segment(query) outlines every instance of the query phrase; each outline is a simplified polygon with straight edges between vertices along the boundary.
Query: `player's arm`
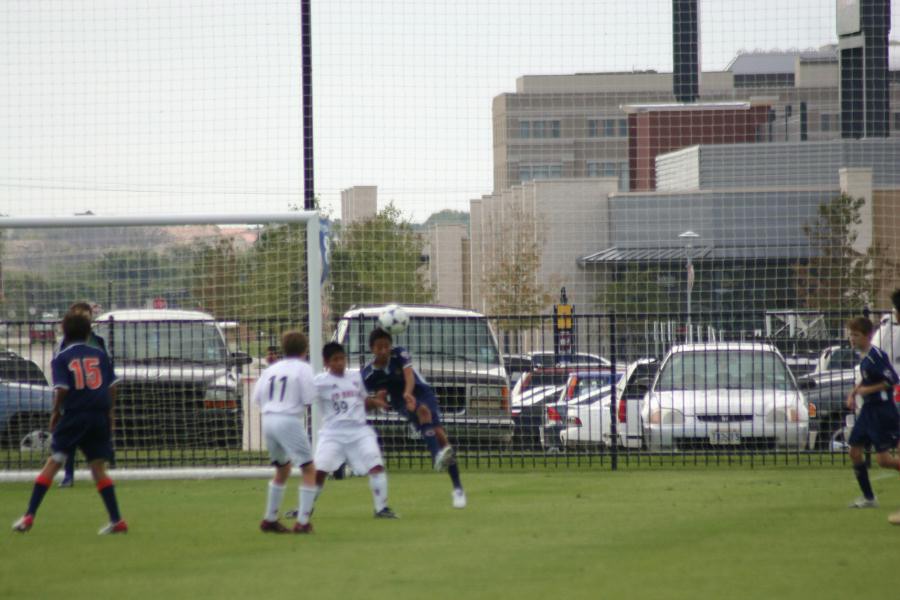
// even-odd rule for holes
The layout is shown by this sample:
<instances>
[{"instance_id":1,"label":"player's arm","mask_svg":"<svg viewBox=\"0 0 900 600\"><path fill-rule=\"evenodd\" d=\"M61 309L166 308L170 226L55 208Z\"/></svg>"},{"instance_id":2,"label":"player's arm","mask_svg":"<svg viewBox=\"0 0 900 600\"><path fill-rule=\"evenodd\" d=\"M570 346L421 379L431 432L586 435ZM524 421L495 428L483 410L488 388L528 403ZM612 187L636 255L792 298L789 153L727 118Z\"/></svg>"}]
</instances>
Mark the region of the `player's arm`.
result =
<instances>
[{"instance_id":1,"label":"player's arm","mask_svg":"<svg viewBox=\"0 0 900 600\"><path fill-rule=\"evenodd\" d=\"M50 421L49 425L49 429L51 433L54 431L61 417L61 412L64 401L69 389L58 387L54 390L54 395Z\"/></svg>"},{"instance_id":2,"label":"player's arm","mask_svg":"<svg viewBox=\"0 0 900 600\"><path fill-rule=\"evenodd\" d=\"M386 399L387 394L386 390L380 390L372 394L364 396L364 401L366 410L374 410L378 409L387 410L390 406Z\"/></svg>"},{"instance_id":3,"label":"player's arm","mask_svg":"<svg viewBox=\"0 0 900 600\"><path fill-rule=\"evenodd\" d=\"M411 412L415 410L416 406L416 399L413 393L415 386L415 377L412 365L407 365L403 367L404 386L403 397L406 403L407 410Z\"/></svg>"},{"instance_id":4,"label":"player's arm","mask_svg":"<svg viewBox=\"0 0 900 600\"><path fill-rule=\"evenodd\" d=\"M110 405L108 414L108 418L110 431L115 431L115 408L117 400L118 390L118 382L114 382L114 383L109 389L109 397Z\"/></svg>"}]
</instances>

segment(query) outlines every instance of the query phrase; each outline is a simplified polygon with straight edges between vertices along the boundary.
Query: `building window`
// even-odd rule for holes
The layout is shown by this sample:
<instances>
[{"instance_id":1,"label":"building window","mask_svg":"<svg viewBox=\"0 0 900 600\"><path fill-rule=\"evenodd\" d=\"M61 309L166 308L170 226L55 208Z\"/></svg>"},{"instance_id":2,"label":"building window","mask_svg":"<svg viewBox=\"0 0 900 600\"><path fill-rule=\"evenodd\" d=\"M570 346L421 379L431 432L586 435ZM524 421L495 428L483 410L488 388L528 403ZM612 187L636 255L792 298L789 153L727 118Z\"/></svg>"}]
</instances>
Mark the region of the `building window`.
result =
<instances>
[{"instance_id":1,"label":"building window","mask_svg":"<svg viewBox=\"0 0 900 600\"><path fill-rule=\"evenodd\" d=\"M603 137L614 137L616 132L616 119L603 119Z\"/></svg>"},{"instance_id":2,"label":"building window","mask_svg":"<svg viewBox=\"0 0 900 600\"><path fill-rule=\"evenodd\" d=\"M600 121L596 119L590 119L587 121L588 127L588 137L599 137L599 125Z\"/></svg>"},{"instance_id":3,"label":"building window","mask_svg":"<svg viewBox=\"0 0 900 600\"><path fill-rule=\"evenodd\" d=\"M897 112L893 113L893 127L895 131L900 131L900 112Z\"/></svg>"},{"instance_id":4,"label":"building window","mask_svg":"<svg viewBox=\"0 0 900 600\"><path fill-rule=\"evenodd\" d=\"M627 191L629 186L628 167L628 162L623 162L619 163L602 161L604 162L586 162L586 172L588 177L616 177L619 181L618 187L619 191Z\"/></svg>"},{"instance_id":5,"label":"building window","mask_svg":"<svg viewBox=\"0 0 900 600\"><path fill-rule=\"evenodd\" d=\"M619 133L619 137L628 137L628 123L627 119L619 119L618 122Z\"/></svg>"},{"instance_id":6,"label":"building window","mask_svg":"<svg viewBox=\"0 0 900 600\"><path fill-rule=\"evenodd\" d=\"M549 179L557 179L562 177L562 169L560 164L539 164L535 165L520 165L519 170L519 178L521 182L525 182L534 180Z\"/></svg>"},{"instance_id":7,"label":"building window","mask_svg":"<svg viewBox=\"0 0 900 600\"><path fill-rule=\"evenodd\" d=\"M524 121L519 121L519 138L559 138L561 135L561 122L558 120L542 120Z\"/></svg>"},{"instance_id":8,"label":"building window","mask_svg":"<svg viewBox=\"0 0 900 600\"><path fill-rule=\"evenodd\" d=\"M822 113L820 116L820 130L823 132L837 131L840 129L839 118L839 114Z\"/></svg>"},{"instance_id":9,"label":"building window","mask_svg":"<svg viewBox=\"0 0 900 600\"><path fill-rule=\"evenodd\" d=\"M627 119L587 119L588 133L588 137L628 137L628 124Z\"/></svg>"}]
</instances>

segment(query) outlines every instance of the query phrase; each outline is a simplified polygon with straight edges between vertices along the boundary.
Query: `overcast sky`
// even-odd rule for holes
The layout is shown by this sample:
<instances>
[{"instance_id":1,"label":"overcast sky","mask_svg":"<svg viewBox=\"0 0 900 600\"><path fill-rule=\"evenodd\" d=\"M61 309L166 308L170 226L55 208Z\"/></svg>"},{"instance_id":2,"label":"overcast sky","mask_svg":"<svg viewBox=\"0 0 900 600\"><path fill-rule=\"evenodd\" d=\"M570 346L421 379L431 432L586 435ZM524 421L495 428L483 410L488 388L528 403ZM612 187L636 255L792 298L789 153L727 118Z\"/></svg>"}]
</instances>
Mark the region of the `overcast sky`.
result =
<instances>
[{"instance_id":1,"label":"overcast sky","mask_svg":"<svg viewBox=\"0 0 900 600\"><path fill-rule=\"evenodd\" d=\"M0 214L55 215L91 210L101 214L278 211L303 201L299 1L255 0L0 0ZM354 185L378 185L381 203L392 200L417 221L442 208L468 209L468 200L492 191L491 98L514 89L518 75L640 69L671 70L671 0L461 0L330 0L313 2L316 187L326 206L339 213L339 190ZM812 48L835 42L835 0L702 0L702 69L722 70L740 49ZM892 21L900 16L895 2Z\"/></svg>"}]
</instances>

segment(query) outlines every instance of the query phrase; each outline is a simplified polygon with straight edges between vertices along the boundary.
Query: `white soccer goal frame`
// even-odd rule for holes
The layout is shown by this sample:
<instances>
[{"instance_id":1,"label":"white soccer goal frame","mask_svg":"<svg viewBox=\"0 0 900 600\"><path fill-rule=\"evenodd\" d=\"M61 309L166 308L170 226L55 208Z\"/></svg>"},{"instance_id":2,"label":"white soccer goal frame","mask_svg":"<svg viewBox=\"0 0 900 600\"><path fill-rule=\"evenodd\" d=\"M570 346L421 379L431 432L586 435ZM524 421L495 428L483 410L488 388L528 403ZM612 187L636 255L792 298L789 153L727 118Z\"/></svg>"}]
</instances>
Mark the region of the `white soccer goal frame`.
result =
<instances>
[{"instance_id":1,"label":"white soccer goal frame","mask_svg":"<svg viewBox=\"0 0 900 600\"><path fill-rule=\"evenodd\" d=\"M319 372L323 369L322 350L323 333L321 276L323 267L320 246L320 215L313 211L292 211L281 213L237 213L223 214L203 213L184 215L169 214L149 215L107 216L93 215L46 217L0 217L0 229L57 228L141 227L193 225L225 225L305 223L307 236L306 251L307 262L309 358L314 372ZM165 469L153 468L115 469L115 478L123 480L164 479L261 478L271 476L271 468L255 467L198 467ZM25 482L33 480L37 471L0 471L0 482ZM313 439L317 436L319 417L318 412L313 404L312 421ZM89 471L77 471L79 477L89 477Z\"/></svg>"}]
</instances>

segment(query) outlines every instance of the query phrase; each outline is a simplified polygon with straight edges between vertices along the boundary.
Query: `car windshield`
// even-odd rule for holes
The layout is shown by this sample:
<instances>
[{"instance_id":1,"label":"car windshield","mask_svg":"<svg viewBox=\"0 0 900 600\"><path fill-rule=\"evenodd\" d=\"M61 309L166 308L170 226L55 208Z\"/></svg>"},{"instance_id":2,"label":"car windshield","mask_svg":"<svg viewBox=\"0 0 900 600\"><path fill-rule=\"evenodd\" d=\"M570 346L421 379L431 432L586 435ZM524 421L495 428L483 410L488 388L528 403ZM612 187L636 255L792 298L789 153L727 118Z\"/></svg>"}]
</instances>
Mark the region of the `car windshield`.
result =
<instances>
[{"instance_id":1,"label":"car windshield","mask_svg":"<svg viewBox=\"0 0 900 600\"><path fill-rule=\"evenodd\" d=\"M712 389L762 389L783 388L791 384L791 377L784 362L775 352L761 351L711 350L713 351L692 351L675 353L669 358L659 376L656 386L657 391Z\"/></svg>"},{"instance_id":2,"label":"car windshield","mask_svg":"<svg viewBox=\"0 0 900 600\"><path fill-rule=\"evenodd\" d=\"M96 323L95 328L97 334L105 338L109 349L115 360L121 360L139 362L163 362L168 361L222 364L226 358L226 350L222 336L213 322L157 321L140 322L118 321L112 326L108 323Z\"/></svg>"},{"instance_id":3,"label":"car windshield","mask_svg":"<svg viewBox=\"0 0 900 600\"><path fill-rule=\"evenodd\" d=\"M423 317L413 316L410 320L410 324L406 331L393 337L393 345L407 348L414 358L429 358L436 361L449 360L460 360L472 362L492 368L500 365L500 358L492 335L484 318ZM376 327L376 319L370 317L363 320L357 318L350 321L343 342L347 348L351 364L361 364L369 360L368 338L369 332Z\"/></svg>"}]
</instances>

